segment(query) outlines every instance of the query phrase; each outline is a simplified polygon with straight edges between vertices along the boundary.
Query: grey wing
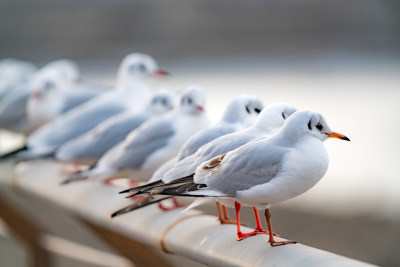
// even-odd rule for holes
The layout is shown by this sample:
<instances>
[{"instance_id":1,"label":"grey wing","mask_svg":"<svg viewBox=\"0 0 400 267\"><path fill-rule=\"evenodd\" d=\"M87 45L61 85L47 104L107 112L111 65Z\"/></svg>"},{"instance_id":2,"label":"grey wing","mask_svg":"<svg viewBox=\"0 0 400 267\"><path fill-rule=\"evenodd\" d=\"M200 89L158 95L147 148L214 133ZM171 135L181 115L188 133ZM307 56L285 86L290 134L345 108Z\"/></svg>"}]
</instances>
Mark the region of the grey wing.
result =
<instances>
[{"instance_id":1,"label":"grey wing","mask_svg":"<svg viewBox=\"0 0 400 267\"><path fill-rule=\"evenodd\" d=\"M26 110L25 106L30 94L29 90L24 90L21 88L14 88L19 90L16 92L11 92L4 97L1 102L0 111L0 125L4 127L10 124L12 124L19 119L26 116Z\"/></svg>"},{"instance_id":2,"label":"grey wing","mask_svg":"<svg viewBox=\"0 0 400 267\"><path fill-rule=\"evenodd\" d=\"M175 179L183 177L191 174L195 172L198 166L204 162L209 160L217 156L221 155L239 147L254 139L256 137L250 134L245 134L236 132L234 133L225 135L218 138L201 147L197 152L179 161L168 171L164 174L163 179L164 182L169 182Z\"/></svg>"},{"instance_id":3,"label":"grey wing","mask_svg":"<svg viewBox=\"0 0 400 267\"><path fill-rule=\"evenodd\" d=\"M49 123L40 128L31 135L28 140L28 144L30 147L41 146L59 146L72 139L90 130L101 122L125 110L124 107L115 103L104 103L96 101L95 105L90 105L92 101L90 101L73 109L65 113L52 122Z\"/></svg>"},{"instance_id":4,"label":"grey wing","mask_svg":"<svg viewBox=\"0 0 400 267\"><path fill-rule=\"evenodd\" d=\"M125 140L126 144L123 153L117 160L114 160L114 164L118 169L129 168L140 168L149 156L154 152L166 146L173 135L174 135L175 131L171 121L160 120L156 119L148 122L137 129L134 133L132 137L130 136Z\"/></svg>"},{"instance_id":5,"label":"grey wing","mask_svg":"<svg viewBox=\"0 0 400 267\"><path fill-rule=\"evenodd\" d=\"M260 136L249 133L239 132L234 133L225 135L218 138L211 142L199 151L198 160L202 162L196 162L199 164L203 162L233 150L248 143L249 142L259 137Z\"/></svg>"},{"instance_id":6,"label":"grey wing","mask_svg":"<svg viewBox=\"0 0 400 267\"><path fill-rule=\"evenodd\" d=\"M69 92L66 95L64 101L62 112L63 113L89 100L100 95L100 94L104 92L103 86L98 88L100 89L96 90L94 86L89 86L85 84L81 84L75 88L71 88Z\"/></svg>"},{"instance_id":7,"label":"grey wing","mask_svg":"<svg viewBox=\"0 0 400 267\"><path fill-rule=\"evenodd\" d=\"M235 127L233 126L228 125L224 126L216 127L212 127L199 132L191 137L182 147L178 156L178 161L183 159L195 153L201 147L217 138L235 131Z\"/></svg>"},{"instance_id":8,"label":"grey wing","mask_svg":"<svg viewBox=\"0 0 400 267\"><path fill-rule=\"evenodd\" d=\"M238 191L247 190L258 185L267 183L277 176L281 170L282 161L289 148L285 148L280 146L276 146L270 143L264 145L263 139L258 142L253 142L250 144L242 147L226 155L221 164L220 168L214 170L207 179L206 183L208 189L219 191L229 196L235 197Z\"/></svg>"},{"instance_id":9,"label":"grey wing","mask_svg":"<svg viewBox=\"0 0 400 267\"><path fill-rule=\"evenodd\" d=\"M142 124L146 119L146 115L138 115L126 114L124 113L110 118L107 120L101 123L92 130L68 142L59 148L57 154L57 158L64 160L82 159L84 158L99 159L105 152L119 143L133 130Z\"/></svg>"}]
</instances>

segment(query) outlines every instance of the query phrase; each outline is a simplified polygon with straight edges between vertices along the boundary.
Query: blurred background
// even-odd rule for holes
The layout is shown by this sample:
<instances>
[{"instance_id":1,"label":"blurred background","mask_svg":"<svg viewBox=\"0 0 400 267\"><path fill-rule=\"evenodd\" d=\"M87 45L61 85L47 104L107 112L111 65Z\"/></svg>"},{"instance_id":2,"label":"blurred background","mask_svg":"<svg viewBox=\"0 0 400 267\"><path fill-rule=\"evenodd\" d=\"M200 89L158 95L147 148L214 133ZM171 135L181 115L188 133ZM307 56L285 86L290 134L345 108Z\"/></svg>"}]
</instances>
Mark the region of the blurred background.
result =
<instances>
[{"instance_id":1,"label":"blurred background","mask_svg":"<svg viewBox=\"0 0 400 267\"><path fill-rule=\"evenodd\" d=\"M398 104L400 97L400 2L393 0L374 1L370 0L282 1L182 1L128 0L12 1L0 0L0 58L11 57L31 61L40 65L59 58L71 58L79 63L85 79L113 85L118 65L125 55L132 52L143 52L154 56L161 66L173 74L170 78L153 82L153 86L167 86L181 90L190 83L202 84L208 92L209 113L218 118L230 99L241 92L259 95L265 103L286 102L301 108L316 110L325 116L332 129L348 136L352 143L328 140L326 144L330 157L330 166L327 174L318 185L304 195L272 208L274 230L285 237L308 245L379 265L396 266L400 264L398 245L400 238L400 171L398 134L400 127ZM0 237L0 262L2 266L23 266L23 249L16 240ZM250 209L245 221L250 225L254 224ZM75 227L65 226L59 221L59 228L70 231ZM39 209L43 216L50 216L47 209ZM74 234L77 240L85 235Z\"/></svg>"}]
</instances>

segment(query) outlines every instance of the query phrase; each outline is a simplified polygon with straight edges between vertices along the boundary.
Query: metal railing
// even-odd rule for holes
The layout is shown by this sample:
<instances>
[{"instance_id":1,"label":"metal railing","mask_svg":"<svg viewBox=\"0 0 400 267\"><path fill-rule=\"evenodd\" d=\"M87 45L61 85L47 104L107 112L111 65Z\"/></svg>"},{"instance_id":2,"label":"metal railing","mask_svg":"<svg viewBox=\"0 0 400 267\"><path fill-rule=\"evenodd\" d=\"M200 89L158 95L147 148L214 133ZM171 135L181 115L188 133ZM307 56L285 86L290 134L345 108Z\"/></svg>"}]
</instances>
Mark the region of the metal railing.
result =
<instances>
[{"instance_id":1,"label":"metal railing","mask_svg":"<svg viewBox=\"0 0 400 267\"><path fill-rule=\"evenodd\" d=\"M265 235L259 235L237 242L236 237L236 225L220 225L216 217L194 210L184 212L180 209L167 212L160 211L155 205L147 207L113 219L108 216L115 210L131 203L130 199L126 199L116 193L121 189L90 181L78 183L61 187L57 175L60 165L53 162L42 162L23 163L17 166L14 178L8 182L20 189L40 196L72 212L83 222L90 226L122 255L129 258L130 254L135 255L132 260L137 266L138 255L145 255L148 251L134 252L142 249L141 244L184 257L210 266L365 266L369 264L300 244L272 247L267 242L269 237ZM131 251L124 252L124 248L120 246L121 238L128 238L134 242ZM243 227L243 231L252 231L247 227Z\"/></svg>"}]
</instances>

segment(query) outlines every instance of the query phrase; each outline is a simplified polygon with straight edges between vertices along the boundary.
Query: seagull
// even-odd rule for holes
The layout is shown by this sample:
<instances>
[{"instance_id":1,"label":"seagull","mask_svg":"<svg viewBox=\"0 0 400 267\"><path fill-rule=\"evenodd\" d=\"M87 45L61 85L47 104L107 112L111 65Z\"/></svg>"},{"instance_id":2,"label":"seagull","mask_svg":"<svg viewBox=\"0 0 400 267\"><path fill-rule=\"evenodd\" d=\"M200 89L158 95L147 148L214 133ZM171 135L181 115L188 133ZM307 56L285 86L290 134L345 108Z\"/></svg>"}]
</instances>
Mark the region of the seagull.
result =
<instances>
[{"instance_id":1,"label":"seagull","mask_svg":"<svg viewBox=\"0 0 400 267\"><path fill-rule=\"evenodd\" d=\"M246 129L222 136L201 147L197 152L187 157L176 163L173 167L166 169L162 173L158 175L159 180L152 179L150 183L136 188L132 188L122 191L121 193L133 192L132 196L144 193L151 189L152 187L161 185L172 181L177 178L192 174L200 164L222 154L226 153L239 147L253 140L260 138L269 136L277 132L284 123L286 119L296 111L296 108L286 103L277 103L269 105L263 109L254 125ZM217 201L217 208L219 220L222 224L228 223L229 224L235 222L230 220L225 205L222 206L222 214L221 212L219 203Z\"/></svg>"},{"instance_id":2,"label":"seagull","mask_svg":"<svg viewBox=\"0 0 400 267\"><path fill-rule=\"evenodd\" d=\"M76 64L69 60L58 60L48 64L34 75L30 83L30 88L31 92L26 107L28 117L31 127L35 129L53 120L63 113L99 95L107 90L107 87L97 85L97 86L82 82L79 76L79 70Z\"/></svg>"},{"instance_id":3,"label":"seagull","mask_svg":"<svg viewBox=\"0 0 400 267\"><path fill-rule=\"evenodd\" d=\"M100 95L67 112L51 122L44 125L32 133L28 138L26 145L26 151L16 154L21 159L33 159L53 155L56 149L61 145L92 129L101 122L113 116L129 110L135 111L141 109L146 102L150 92L146 82L146 78L156 75L164 75L168 73L160 69L154 59L148 55L139 53L134 53L126 56L122 62L118 71L116 88Z\"/></svg>"},{"instance_id":4,"label":"seagull","mask_svg":"<svg viewBox=\"0 0 400 267\"><path fill-rule=\"evenodd\" d=\"M323 177L327 170L329 161L327 151L322 143L329 137L349 141L347 137L331 130L321 114L307 110L300 110L291 116L279 132L268 138L260 138L227 153L221 155L203 163L192 174L155 188L148 198L141 201L147 205L152 203L151 199L157 195L192 196L200 198L192 204L189 208L196 206L206 201L218 199L223 204L235 207L237 222L237 239L240 240L259 233L268 233L270 246L276 246L297 243L293 241L275 241L272 231L270 207L276 204L300 195L310 189ZM256 216L257 226L253 232L247 233L242 233L240 227L240 209L242 205L253 207ZM268 231L263 230L259 221L258 212L259 208L265 210L265 215L268 227ZM122 214L133 209L129 207L113 213L112 217ZM139 209L140 204L136 204Z\"/></svg>"},{"instance_id":5,"label":"seagull","mask_svg":"<svg viewBox=\"0 0 400 267\"><path fill-rule=\"evenodd\" d=\"M26 84L33 73L36 71L37 67L33 63L9 58L0 60L0 101L7 93L12 92L14 88L19 88L22 84Z\"/></svg>"},{"instance_id":6,"label":"seagull","mask_svg":"<svg viewBox=\"0 0 400 267\"><path fill-rule=\"evenodd\" d=\"M64 81L75 81L79 80L79 71L76 64L72 60L63 59L51 62L47 64L39 70L34 72L30 63L18 63L23 65L16 69L24 72L22 80L7 91L1 99L0 125L7 125L4 127L16 132L29 133L39 126L44 118L53 118L61 112L79 104L91 97L97 91L87 92L80 88L74 96L67 94L61 94L59 90L54 89ZM52 96L45 98L45 93ZM32 91L32 87L36 89Z\"/></svg>"},{"instance_id":7,"label":"seagull","mask_svg":"<svg viewBox=\"0 0 400 267\"><path fill-rule=\"evenodd\" d=\"M128 111L118 115L114 116L100 124L90 131L60 146L55 153L55 159L61 161L77 162L87 164L94 164L105 152L125 139L126 136L133 130L137 128L144 122L161 115L173 109L175 105L175 92L169 89L162 88L155 93L147 105L139 112Z\"/></svg>"},{"instance_id":8,"label":"seagull","mask_svg":"<svg viewBox=\"0 0 400 267\"><path fill-rule=\"evenodd\" d=\"M4 59L0 61L0 128L9 130L20 133L26 133L30 131L30 129L26 115L25 109L25 105L29 95L28 84L31 77L36 70L36 67L32 63L13 59Z\"/></svg>"},{"instance_id":9,"label":"seagull","mask_svg":"<svg viewBox=\"0 0 400 267\"><path fill-rule=\"evenodd\" d=\"M158 168L149 181L150 183L162 179L162 175L171 168L179 161L196 152L199 148L217 138L224 135L244 129L254 124L264 106L261 100L255 96L251 95L240 95L231 100L224 113L221 120L215 124L195 134L187 140L180 150L178 155L165 163ZM163 206L160 201L159 206L162 210L171 210ZM175 208L180 206L174 197Z\"/></svg>"},{"instance_id":10,"label":"seagull","mask_svg":"<svg viewBox=\"0 0 400 267\"><path fill-rule=\"evenodd\" d=\"M210 122L204 111L205 99L204 91L200 86L192 85L187 88L180 101L180 106L173 111L143 124L137 129L131 132L124 141L115 146L104 154L99 160L97 164L88 170L79 173L65 180L62 184L84 179L88 177L108 177L119 178L128 176L132 180L137 182L148 180L157 168L165 162L176 155L183 144L189 137L208 126Z\"/></svg>"}]
</instances>

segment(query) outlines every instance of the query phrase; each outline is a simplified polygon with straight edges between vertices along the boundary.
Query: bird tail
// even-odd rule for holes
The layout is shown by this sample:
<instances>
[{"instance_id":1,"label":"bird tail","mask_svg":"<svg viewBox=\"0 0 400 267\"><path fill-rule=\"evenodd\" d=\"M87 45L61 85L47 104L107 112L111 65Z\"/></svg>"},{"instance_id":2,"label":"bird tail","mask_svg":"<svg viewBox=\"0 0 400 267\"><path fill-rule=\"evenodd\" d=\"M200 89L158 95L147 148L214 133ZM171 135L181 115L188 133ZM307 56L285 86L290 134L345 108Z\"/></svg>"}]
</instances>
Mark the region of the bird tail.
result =
<instances>
[{"instance_id":1,"label":"bird tail","mask_svg":"<svg viewBox=\"0 0 400 267\"><path fill-rule=\"evenodd\" d=\"M193 182L193 174L190 175L186 176L179 179L177 179L169 183L165 183L161 180L160 180L140 186L132 188L127 189L120 192L118 193L129 193L127 192L133 193L126 198L128 198L139 195L146 194L150 194L154 191L160 192L161 189L164 189L178 186L188 182Z\"/></svg>"},{"instance_id":2,"label":"bird tail","mask_svg":"<svg viewBox=\"0 0 400 267\"><path fill-rule=\"evenodd\" d=\"M80 181L86 180L91 176L97 175L101 173L96 169L97 165L95 164L94 164L87 169L88 170L83 170L76 173L71 176L60 182L60 185L64 185L75 182Z\"/></svg>"},{"instance_id":3,"label":"bird tail","mask_svg":"<svg viewBox=\"0 0 400 267\"><path fill-rule=\"evenodd\" d=\"M112 217L111 218L130 212L135 210L141 208L157 203L166 199L172 198L172 196L169 196L156 199L152 196L147 196L147 197L143 199L125 207L121 209L116 211L110 215Z\"/></svg>"},{"instance_id":4,"label":"bird tail","mask_svg":"<svg viewBox=\"0 0 400 267\"><path fill-rule=\"evenodd\" d=\"M11 151L0 156L0 161L6 160L7 159L12 158L19 153L23 151L29 150L28 149L28 148L26 144L24 145L23 146L13 150L14 151Z\"/></svg>"},{"instance_id":5,"label":"bird tail","mask_svg":"<svg viewBox=\"0 0 400 267\"><path fill-rule=\"evenodd\" d=\"M87 180L89 178L90 174L90 172L88 171L81 171L71 176L60 182L60 185L64 185L79 181Z\"/></svg>"},{"instance_id":6,"label":"bird tail","mask_svg":"<svg viewBox=\"0 0 400 267\"><path fill-rule=\"evenodd\" d=\"M14 156L16 158L18 162L25 161L37 160L40 159L53 158L55 154L55 151L51 150L52 151L40 152L41 153L34 152L30 152L29 150L27 151L22 151Z\"/></svg>"},{"instance_id":7,"label":"bird tail","mask_svg":"<svg viewBox=\"0 0 400 267\"><path fill-rule=\"evenodd\" d=\"M122 193L135 191L134 194L128 196L127 198L135 196L139 194L148 194L148 196L141 200L119 210L110 215L113 217L138 209L161 201L175 196L198 197L221 197L222 195L217 192L205 189L208 187L204 184L195 184L193 180L193 174L188 176L177 179L169 183L163 183L162 181L158 181L145 185L125 190L120 193ZM189 207L194 207L203 203L202 201L197 201Z\"/></svg>"},{"instance_id":8,"label":"bird tail","mask_svg":"<svg viewBox=\"0 0 400 267\"><path fill-rule=\"evenodd\" d=\"M159 180L157 181L140 186L136 187L129 188L125 190L119 192L119 194L127 193L131 193L136 195L136 194L138 195L155 187L156 186L158 186L164 184L162 181L163 180Z\"/></svg>"}]
</instances>

